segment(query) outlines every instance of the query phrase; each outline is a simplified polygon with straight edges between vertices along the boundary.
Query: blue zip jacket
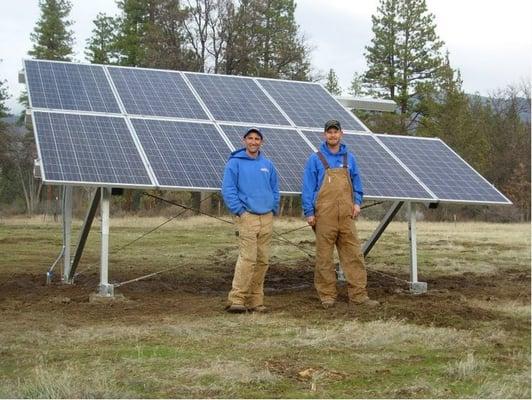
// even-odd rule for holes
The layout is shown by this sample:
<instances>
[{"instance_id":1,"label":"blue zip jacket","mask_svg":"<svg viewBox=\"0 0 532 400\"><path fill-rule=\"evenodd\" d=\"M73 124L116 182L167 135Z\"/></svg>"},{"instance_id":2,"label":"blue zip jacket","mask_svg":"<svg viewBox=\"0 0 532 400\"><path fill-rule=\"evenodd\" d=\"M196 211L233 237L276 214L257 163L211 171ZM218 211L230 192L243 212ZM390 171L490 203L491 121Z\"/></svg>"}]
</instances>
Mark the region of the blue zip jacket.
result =
<instances>
[{"instance_id":1,"label":"blue zip jacket","mask_svg":"<svg viewBox=\"0 0 532 400\"><path fill-rule=\"evenodd\" d=\"M302 196L302 203L304 214L307 217L315 215L315 206L317 197L325 176L325 169L316 152L309 157L304 170ZM347 147L341 143L338 153L332 153L325 142L321 142L319 151L325 156L330 168L339 168L343 167L343 155L348 153L348 168L353 188L353 199L356 204L361 205L363 200L363 191L362 184L355 156L347 150Z\"/></svg>"},{"instance_id":2,"label":"blue zip jacket","mask_svg":"<svg viewBox=\"0 0 532 400\"><path fill-rule=\"evenodd\" d=\"M265 214L271 212L277 215L280 197L277 172L272 162L260 153L257 158L248 157L245 148L242 149L232 152L230 157L226 165L222 185L222 193L224 201L232 214L239 215L246 211L256 214Z\"/></svg>"}]
</instances>

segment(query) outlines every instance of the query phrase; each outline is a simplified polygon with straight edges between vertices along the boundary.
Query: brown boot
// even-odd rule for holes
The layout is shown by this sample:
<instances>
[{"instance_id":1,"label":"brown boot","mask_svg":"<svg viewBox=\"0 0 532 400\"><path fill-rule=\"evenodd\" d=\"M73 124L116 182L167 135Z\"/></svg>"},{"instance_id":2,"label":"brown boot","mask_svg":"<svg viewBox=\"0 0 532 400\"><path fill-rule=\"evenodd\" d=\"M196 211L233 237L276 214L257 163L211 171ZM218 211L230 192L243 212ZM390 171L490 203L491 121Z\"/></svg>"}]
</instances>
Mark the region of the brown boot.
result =
<instances>
[{"instance_id":1,"label":"brown boot","mask_svg":"<svg viewBox=\"0 0 532 400\"><path fill-rule=\"evenodd\" d=\"M228 305L225 309L228 313L244 313L248 310L247 309L244 305L238 304L230 304L232 305Z\"/></svg>"}]
</instances>

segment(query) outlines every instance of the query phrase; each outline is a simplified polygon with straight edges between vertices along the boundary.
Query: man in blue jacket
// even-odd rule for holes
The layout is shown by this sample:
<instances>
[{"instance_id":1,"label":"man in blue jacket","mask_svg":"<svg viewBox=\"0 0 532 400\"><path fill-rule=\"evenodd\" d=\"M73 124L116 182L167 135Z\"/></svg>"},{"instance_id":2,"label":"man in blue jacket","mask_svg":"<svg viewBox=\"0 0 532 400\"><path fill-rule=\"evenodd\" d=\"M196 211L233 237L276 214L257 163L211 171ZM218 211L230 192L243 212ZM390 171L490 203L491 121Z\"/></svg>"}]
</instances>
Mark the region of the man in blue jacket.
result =
<instances>
[{"instance_id":1,"label":"man in blue jacket","mask_svg":"<svg viewBox=\"0 0 532 400\"><path fill-rule=\"evenodd\" d=\"M312 154L306 164L303 179L302 202L304 214L309 225L313 227L316 235L315 286L324 308L333 307L337 298L336 276L333 260L333 252L336 245L342 269L346 278L350 304L360 304L375 306L379 303L369 299L366 288L367 276L354 219L359 215L363 196L362 184L355 157L341 141L343 134L339 120L331 120L326 122L324 130L324 139L317 153Z\"/></svg>"},{"instance_id":2,"label":"man in blue jacket","mask_svg":"<svg viewBox=\"0 0 532 400\"><path fill-rule=\"evenodd\" d=\"M263 140L263 135L257 128L251 128L245 134L243 140L245 147L232 153L225 168L222 186L222 194L226 205L235 216L239 234L239 254L232 283L232 289L229 293L227 312L240 313L248 311L265 312L263 285L268 266L270 245L273 226L273 216L278 210L280 197L277 172L272 162L261 154L260 150Z\"/></svg>"}]
</instances>

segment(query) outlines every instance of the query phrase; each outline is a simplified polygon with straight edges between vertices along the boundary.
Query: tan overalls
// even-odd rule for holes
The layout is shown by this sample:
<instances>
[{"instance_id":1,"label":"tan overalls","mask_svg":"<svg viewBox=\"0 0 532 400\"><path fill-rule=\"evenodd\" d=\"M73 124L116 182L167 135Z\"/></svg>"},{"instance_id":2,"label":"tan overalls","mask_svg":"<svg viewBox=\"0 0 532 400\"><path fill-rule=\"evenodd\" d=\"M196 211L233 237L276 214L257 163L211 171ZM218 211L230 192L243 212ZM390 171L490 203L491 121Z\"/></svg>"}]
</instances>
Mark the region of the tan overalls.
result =
<instances>
[{"instance_id":1,"label":"tan overalls","mask_svg":"<svg viewBox=\"0 0 532 400\"><path fill-rule=\"evenodd\" d=\"M236 217L236 221L239 233L239 254L235 268L234 277L232 283L232 289L229 293L228 298L228 303L242 305L252 308L263 305L264 293L263 286L266 273L268 268L270 244L272 236L273 226L273 213L258 215L245 212L240 217Z\"/></svg>"},{"instance_id":2,"label":"tan overalls","mask_svg":"<svg viewBox=\"0 0 532 400\"><path fill-rule=\"evenodd\" d=\"M352 219L353 205L353 190L348 167L347 153L343 157L343 168L331 168L322 153L318 152L317 154L325 168L325 176L317 197L315 208L316 223L315 228L316 237L315 286L321 301L335 301L337 296L335 268L333 264L333 252L336 245L342 269L346 278L347 283L349 300L355 302L362 302L368 298L366 287L367 283L367 276L362 252L355 225Z\"/></svg>"}]
</instances>

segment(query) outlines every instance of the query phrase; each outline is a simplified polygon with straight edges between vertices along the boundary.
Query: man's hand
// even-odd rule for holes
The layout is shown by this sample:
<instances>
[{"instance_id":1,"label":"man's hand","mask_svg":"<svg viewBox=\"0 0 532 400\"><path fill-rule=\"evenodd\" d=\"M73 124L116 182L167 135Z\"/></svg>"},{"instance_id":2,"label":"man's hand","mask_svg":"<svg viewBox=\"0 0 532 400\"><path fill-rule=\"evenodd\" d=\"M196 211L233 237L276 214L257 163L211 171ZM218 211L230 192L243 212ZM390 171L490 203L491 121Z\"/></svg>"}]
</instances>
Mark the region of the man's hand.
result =
<instances>
[{"instance_id":1,"label":"man's hand","mask_svg":"<svg viewBox=\"0 0 532 400\"><path fill-rule=\"evenodd\" d=\"M352 219L354 219L359 215L361 210L359 205L357 204L353 204L352 217Z\"/></svg>"},{"instance_id":2,"label":"man's hand","mask_svg":"<svg viewBox=\"0 0 532 400\"><path fill-rule=\"evenodd\" d=\"M316 222L315 216L310 216L308 217L307 218L307 222L309 226L314 227Z\"/></svg>"}]
</instances>

